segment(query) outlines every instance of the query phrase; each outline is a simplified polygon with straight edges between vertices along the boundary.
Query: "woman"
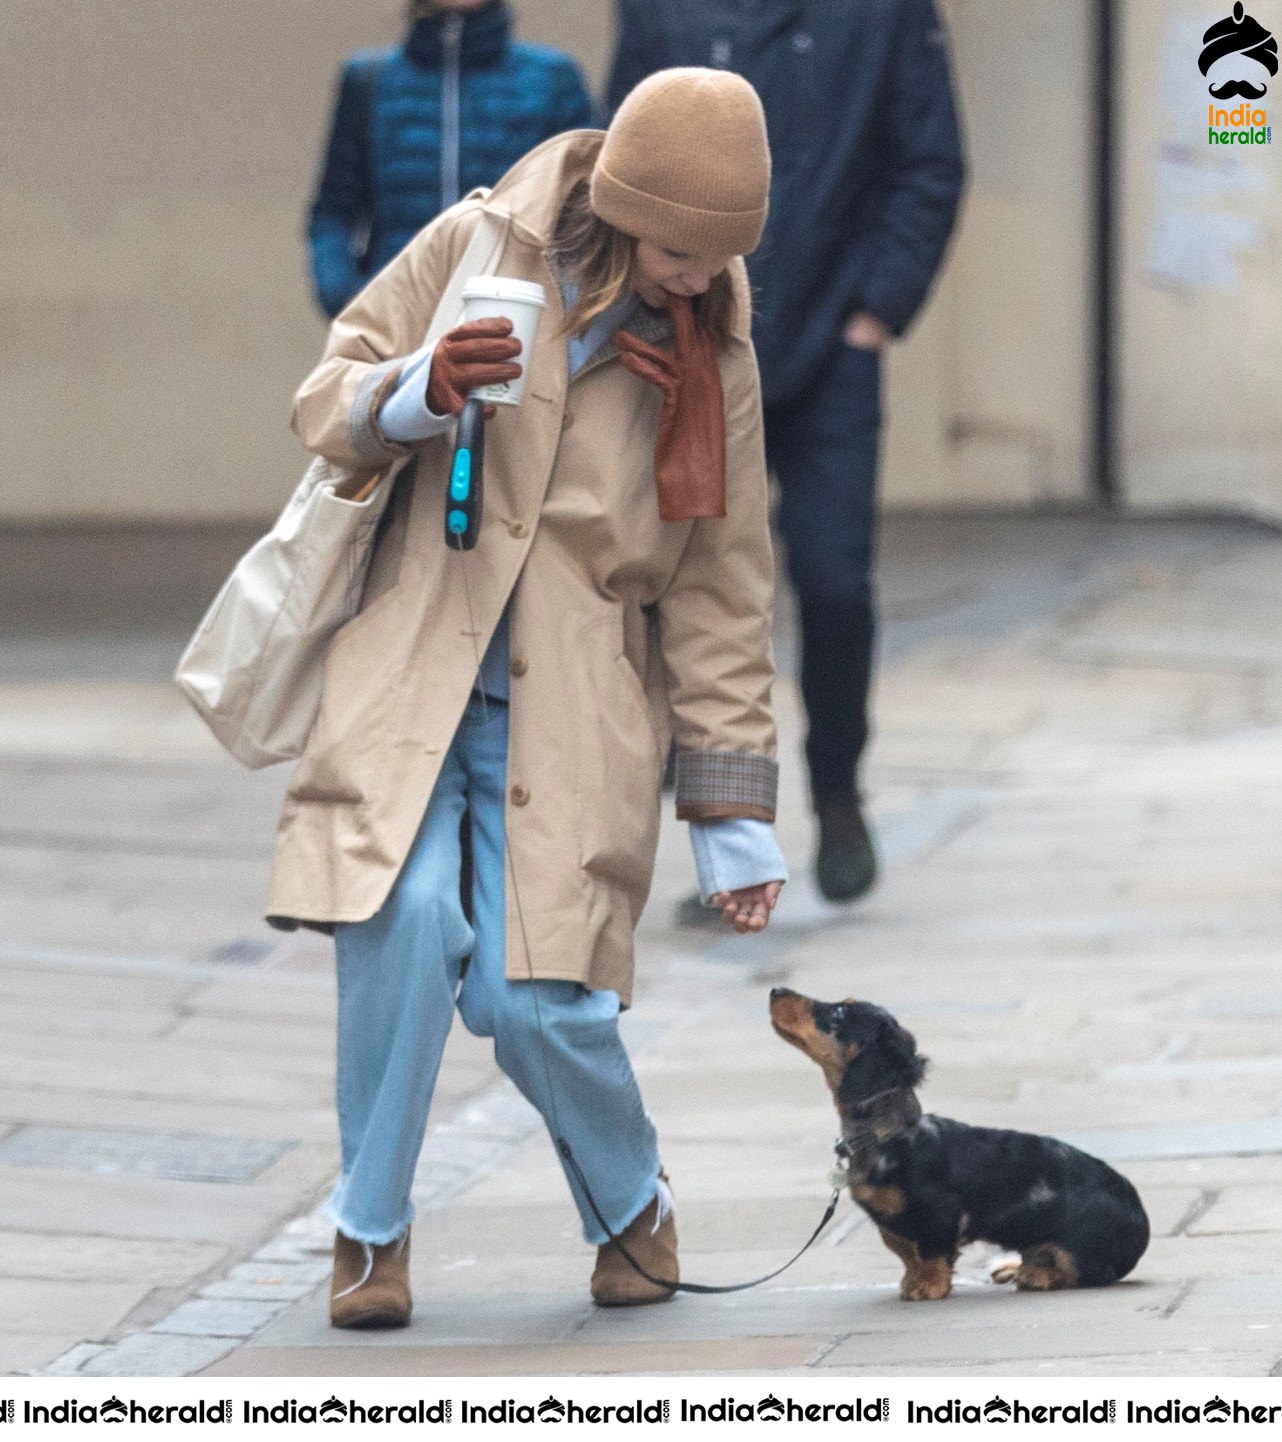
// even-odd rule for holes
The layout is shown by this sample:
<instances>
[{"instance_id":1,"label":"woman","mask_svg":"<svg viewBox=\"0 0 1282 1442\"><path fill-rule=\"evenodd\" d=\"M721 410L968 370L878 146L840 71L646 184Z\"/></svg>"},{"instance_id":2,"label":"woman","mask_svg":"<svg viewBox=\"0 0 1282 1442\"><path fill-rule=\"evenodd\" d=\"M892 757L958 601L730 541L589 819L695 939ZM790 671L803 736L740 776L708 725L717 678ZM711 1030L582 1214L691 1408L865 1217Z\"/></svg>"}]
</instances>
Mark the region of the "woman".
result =
<instances>
[{"instance_id":1,"label":"woman","mask_svg":"<svg viewBox=\"0 0 1282 1442\"><path fill-rule=\"evenodd\" d=\"M727 73L692 69L659 73L635 89L606 133L578 130L544 143L513 167L487 199L464 200L423 231L335 320L324 358L298 395L294 425L309 449L368 474L417 449L414 482L398 486L374 554L361 612L330 644L321 712L284 804L271 905L277 924L335 924L338 965L338 1097L344 1172L330 1204L337 1231L331 1318L336 1326L404 1325L409 1315L408 1244L413 1172L454 1005L472 1032L494 1038L497 1062L572 1149L593 1196L566 1170L587 1238L599 1247L591 1294L603 1306L668 1300L673 1289L644 1281L611 1244L593 1205L652 1276L677 1280L676 1232L655 1138L616 1025L631 996L633 931L652 879L663 765L672 738L677 748L677 816L690 821L704 895L742 932L764 928L786 873L772 834L776 777L770 637L772 572L759 394L743 255L757 243L765 217L770 166L761 107L750 85ZM519 357L506 320L458 326L428 351L418 345L483 209L511 217L498 274L543 283L549 298L531 355ZM471 388L528 370L522 406L502 409L487 425L484 517L475 551L458 554L443 543L450 418ZM474 867L470 923L459 900L460 821L469 813Z\"/></svg>"}]
</instances>

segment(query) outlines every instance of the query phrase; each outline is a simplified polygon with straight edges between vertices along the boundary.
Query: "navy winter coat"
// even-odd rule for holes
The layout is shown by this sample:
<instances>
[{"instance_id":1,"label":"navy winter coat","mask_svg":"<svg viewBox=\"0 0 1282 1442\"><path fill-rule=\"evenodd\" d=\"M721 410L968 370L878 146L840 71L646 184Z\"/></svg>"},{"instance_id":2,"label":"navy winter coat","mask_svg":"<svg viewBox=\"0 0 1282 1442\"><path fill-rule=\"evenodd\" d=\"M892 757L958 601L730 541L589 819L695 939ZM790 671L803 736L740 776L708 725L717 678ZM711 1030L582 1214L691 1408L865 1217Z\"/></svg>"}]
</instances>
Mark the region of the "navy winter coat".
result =
<instances>
[{"instance_id":1,"label":"navy winter coat","mask_svg":"<svg viewBox=\"0 0 1282 1442\"><path fill-rule=\"evenodd\" d=\"M752 82L763 100L774 165L770 214L762 244L748 262L760 309L754 329L766 403L788 400L804 390L837 346L846 321L855 311L871 311L898 335L906 330L928 293L952 230L964 182L963 150L950 75L946 35L933 0L618 0L620 32L608 96L612 111L647 73L678 64L732 69Z\"/></svg>"},{"instance_id":2,"label":"navy winter coat","mask_svg":"<svg viewBox=\"0 0 1282 1442\"><path fill-rule=\"evenodd\" d=\"M319 304L331 318L438 213L477 185L492 186L519 158L552 135L593 124L593 108L581 72L572 58L551 48L511 40L511 12L503 0L496 0L477 12L427 17L415 22L404 44L389 50L362 52L349 59L342 72L329 143L308 226L314 287Z\"/></svg>"}]
</instances>

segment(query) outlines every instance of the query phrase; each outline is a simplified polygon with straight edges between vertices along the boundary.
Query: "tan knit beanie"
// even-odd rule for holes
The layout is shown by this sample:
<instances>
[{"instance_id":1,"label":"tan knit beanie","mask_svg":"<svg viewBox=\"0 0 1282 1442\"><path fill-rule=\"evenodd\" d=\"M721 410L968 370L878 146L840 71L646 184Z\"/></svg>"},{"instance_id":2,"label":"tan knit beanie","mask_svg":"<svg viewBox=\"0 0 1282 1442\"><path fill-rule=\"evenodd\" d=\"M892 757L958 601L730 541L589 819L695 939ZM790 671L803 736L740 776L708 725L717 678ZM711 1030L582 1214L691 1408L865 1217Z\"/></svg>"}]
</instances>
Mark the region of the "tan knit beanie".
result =
<instances>
[{"instance_id":1,"label":"tan knit beanie","mask_svg":"<svg viewBox=\"0 0 1282 1442\"><path fill-rule=\"evenodd\" d=\"M767 214L770 167L764 112L756 92L747 81L730 72L703 68L672 68L651 75L628 94L609 127L591 178L591 205L595 215L621 231L669 249L705 255L742 255L753 251L759 242Z\"/></svg>"}]
</instances>

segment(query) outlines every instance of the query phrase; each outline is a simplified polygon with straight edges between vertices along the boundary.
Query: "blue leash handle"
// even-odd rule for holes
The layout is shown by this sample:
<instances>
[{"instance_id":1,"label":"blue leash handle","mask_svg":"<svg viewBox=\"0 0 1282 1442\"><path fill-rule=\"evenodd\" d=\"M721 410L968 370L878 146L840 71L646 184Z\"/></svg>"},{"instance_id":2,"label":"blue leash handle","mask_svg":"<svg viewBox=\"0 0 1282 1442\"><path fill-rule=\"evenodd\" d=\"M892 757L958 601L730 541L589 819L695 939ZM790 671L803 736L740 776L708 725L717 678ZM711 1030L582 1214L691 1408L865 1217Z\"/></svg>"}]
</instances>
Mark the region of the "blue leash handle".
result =
<instances>
[{"instance_id":1,"label":"blue leash handle","mask_svg":"<svg viewBox=\"0 0 1282 1442\"><path fill-rule=\"evenodd\" d=\"M466 402L459 421L445 509L445 540L451 548L462 551L473 549L477 543L482 519L484 448L484 401L478 397L471 397Z\"/></svg>"}]
</instances>

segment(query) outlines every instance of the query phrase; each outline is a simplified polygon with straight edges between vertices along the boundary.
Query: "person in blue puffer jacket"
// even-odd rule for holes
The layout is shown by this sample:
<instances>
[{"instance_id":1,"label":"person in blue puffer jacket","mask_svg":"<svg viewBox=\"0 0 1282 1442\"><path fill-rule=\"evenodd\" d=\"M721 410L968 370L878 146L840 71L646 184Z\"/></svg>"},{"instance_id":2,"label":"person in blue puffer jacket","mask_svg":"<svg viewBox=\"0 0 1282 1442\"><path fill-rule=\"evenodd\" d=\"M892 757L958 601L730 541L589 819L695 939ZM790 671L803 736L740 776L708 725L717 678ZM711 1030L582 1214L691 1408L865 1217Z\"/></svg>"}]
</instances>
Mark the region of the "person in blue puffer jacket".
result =
<instances>
[{"instance_id":1,"label":"person in blue puffer jacket","mask_svg":"<svg viewBox=\"0 0 1282 1442\"><path fill-rule=\"evenodd\" d=\"M597 118L581 71L573 58L552 48L511 39L512 12L505 0L414 0L410 30L401 46L356 53L343 66L324 165L310 211L308 230L313 285L318 304L330 319L426 224L476 186L492 186L520 157L556 133L592 125Z\"/></svg>"}]
</instances>

